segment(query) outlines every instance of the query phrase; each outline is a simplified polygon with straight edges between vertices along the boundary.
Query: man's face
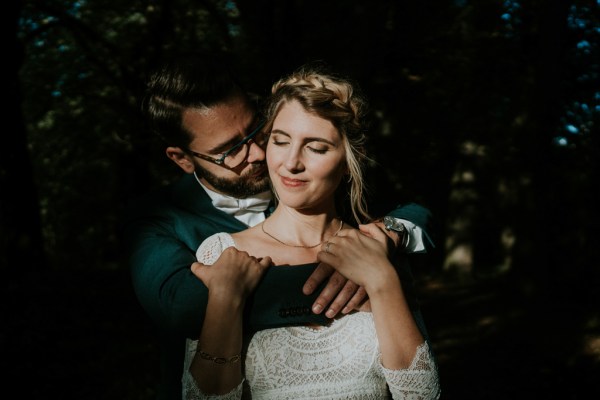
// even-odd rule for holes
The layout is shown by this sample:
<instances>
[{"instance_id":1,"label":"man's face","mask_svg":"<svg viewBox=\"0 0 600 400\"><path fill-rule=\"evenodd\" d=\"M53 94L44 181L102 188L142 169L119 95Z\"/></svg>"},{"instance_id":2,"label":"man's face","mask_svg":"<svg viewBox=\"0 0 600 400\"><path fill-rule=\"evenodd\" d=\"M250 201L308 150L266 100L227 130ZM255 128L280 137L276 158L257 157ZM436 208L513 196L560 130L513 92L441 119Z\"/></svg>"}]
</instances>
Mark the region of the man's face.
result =
<instances>
[{"instance_id":1,"label":"man's face","mask_svg":"<svg viewBox=\"0 0 600 400\"><path fill-rule=\"evenodd\" d=\"M244 198L268 190L269 184L265 160L265 151L258 143L264 143L264 137L260 129L250 142L237 147L233 153L240 157L234 164L241 163L232 167L229 161L235 157L229 156L221 166L210 160L220 160L224 155L258 127L260 122L254 108L244 97L236 97L224 103L220 104L208 109L189 109L184 112L182 122L184 127L193 134L193 139L189 145L189 150L200 156L185 155L194 166L196 174L202 183L214 191L239 198Z\"/></svg>"}]
</instances>

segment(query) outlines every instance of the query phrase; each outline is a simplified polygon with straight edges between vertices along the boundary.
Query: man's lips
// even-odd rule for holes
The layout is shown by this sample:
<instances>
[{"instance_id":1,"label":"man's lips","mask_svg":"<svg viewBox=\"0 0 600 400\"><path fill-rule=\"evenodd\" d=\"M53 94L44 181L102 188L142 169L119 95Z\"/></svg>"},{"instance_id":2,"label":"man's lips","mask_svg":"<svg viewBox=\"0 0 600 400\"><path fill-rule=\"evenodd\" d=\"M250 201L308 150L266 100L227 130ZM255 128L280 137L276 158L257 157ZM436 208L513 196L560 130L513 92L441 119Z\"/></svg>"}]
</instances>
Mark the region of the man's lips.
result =
<instances>
[{"instance_id":1,"label":"man's lips","mask_svg":"<svg viewBox=\"0 0 600 400\"><path fill-rule=\"evenodd\" d=\"M264 166L260 166L254 169L250 172L249 176L253 178L260 178L266 176L267 172L267 167L263 165Z\"/></svg>"}]
</instances>

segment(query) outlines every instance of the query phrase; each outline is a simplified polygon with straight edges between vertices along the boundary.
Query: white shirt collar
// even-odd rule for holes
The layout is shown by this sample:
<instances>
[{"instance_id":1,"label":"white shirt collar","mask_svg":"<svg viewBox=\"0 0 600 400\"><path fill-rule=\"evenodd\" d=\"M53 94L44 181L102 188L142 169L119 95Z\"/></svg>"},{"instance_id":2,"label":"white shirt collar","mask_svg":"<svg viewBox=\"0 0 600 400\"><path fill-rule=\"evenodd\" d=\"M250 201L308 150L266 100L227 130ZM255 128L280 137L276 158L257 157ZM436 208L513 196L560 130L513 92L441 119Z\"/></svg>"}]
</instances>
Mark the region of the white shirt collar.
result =
<instances>
[{"instance_id":1,"label":"white shirt collar","mask_svg":"<svg viewBox=\"0 0 600 400\"><path fill-rule=\"evenodd\" d=\"M230 196L218 193L206 187L198 178L194 171L195 178L211 199L214 206L218 209L223 211L228 214L232 215L237 219L249 226L253 226L265 219L264 211L266 211L271 201L272 197L271 191L265 191L251 197L240 199Z\"/></svg>"}]
</instances>

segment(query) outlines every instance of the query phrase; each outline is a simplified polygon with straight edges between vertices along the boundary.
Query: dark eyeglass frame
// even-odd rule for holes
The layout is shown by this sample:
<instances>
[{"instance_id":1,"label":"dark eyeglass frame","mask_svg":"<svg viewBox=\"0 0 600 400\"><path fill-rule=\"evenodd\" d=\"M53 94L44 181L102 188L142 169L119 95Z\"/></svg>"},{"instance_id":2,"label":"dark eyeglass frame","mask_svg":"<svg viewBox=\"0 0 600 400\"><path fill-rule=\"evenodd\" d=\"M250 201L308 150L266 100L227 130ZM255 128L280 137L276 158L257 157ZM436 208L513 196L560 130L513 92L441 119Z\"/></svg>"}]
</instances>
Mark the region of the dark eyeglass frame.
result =
<instances>
[{"instance_id":1,"label":"dark eyeglass frame","mask_svg":"<svg viewBox=\"0 0 600 400\"><path fill-rule=\"evenodd\" d=\"M224 165L226 157L240 147L251 141L260 131L264 126L267 120L261 119L257 127L248 135L243 139L228 150L224 152L220 158L216 158L196 152L188 148L187 151L194 156L201 159L211 162L220 166Z\"/></svg>"}]
</instances>

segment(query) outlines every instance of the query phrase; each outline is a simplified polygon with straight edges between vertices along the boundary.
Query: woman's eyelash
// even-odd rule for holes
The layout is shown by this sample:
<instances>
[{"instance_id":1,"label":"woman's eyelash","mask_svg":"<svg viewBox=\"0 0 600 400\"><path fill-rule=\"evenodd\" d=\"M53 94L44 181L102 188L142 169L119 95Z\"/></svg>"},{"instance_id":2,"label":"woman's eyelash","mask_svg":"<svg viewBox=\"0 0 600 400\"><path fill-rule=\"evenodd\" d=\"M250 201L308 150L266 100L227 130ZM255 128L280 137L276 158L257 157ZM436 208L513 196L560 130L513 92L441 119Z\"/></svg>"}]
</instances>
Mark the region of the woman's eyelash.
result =
<instances>
[{"instance_id":1,"label":"woman's eyelash","mask_svg":"<svg viewBox=\"0 0 600 400\"><path fill-rule=\"evenodd\" d=\"M317 154L324 154L329 150L326 148L317 148L309 146L307 146L308 149L313 152ZM280 146L284 145L289 144L289 141L281 140L279 140L271 136L271 142L272 144Z\"/></svg>"}]
</instances>

